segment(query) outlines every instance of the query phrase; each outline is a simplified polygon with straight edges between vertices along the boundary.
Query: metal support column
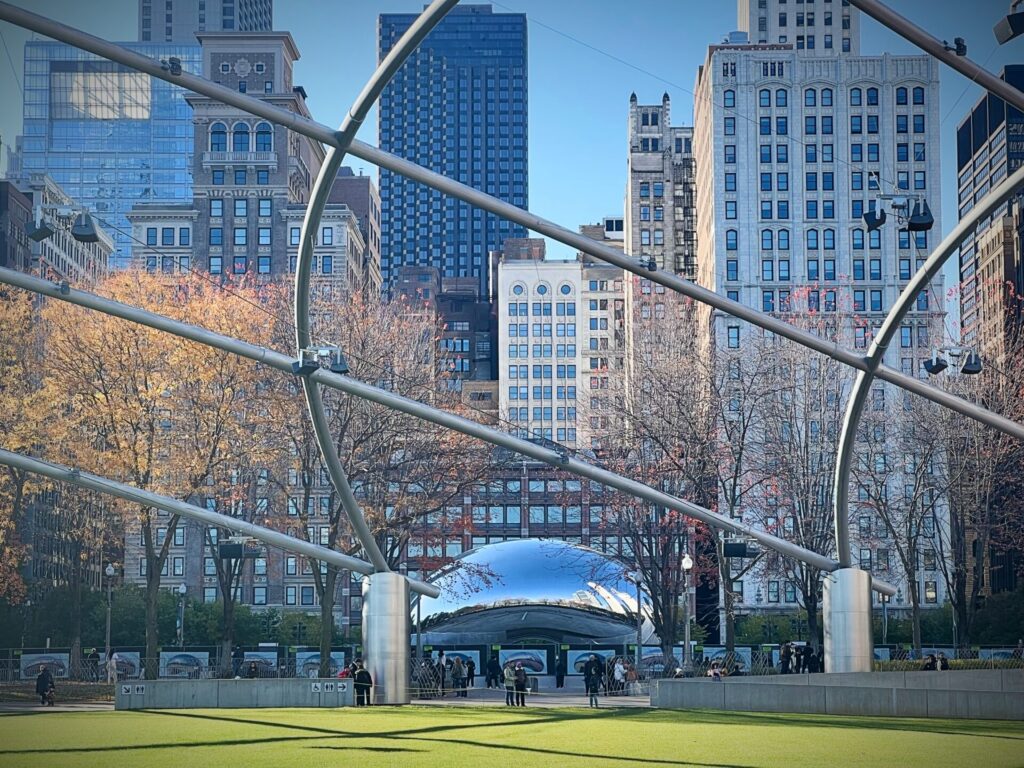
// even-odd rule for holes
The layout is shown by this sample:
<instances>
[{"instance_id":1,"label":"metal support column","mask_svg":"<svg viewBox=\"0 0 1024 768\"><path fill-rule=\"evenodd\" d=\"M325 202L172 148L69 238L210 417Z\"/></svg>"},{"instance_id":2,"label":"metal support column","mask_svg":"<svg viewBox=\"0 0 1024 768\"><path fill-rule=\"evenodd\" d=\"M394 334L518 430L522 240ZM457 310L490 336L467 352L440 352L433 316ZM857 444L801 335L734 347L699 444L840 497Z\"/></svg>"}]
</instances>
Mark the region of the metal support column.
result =
<instances>
[{"instance_id":1,"label":"metal support column","mask_svg":"<svg viewBox=\"0 0 1024 768\"><path fill-rule=\"evenodd\" d=\"M872 671L873 651L871 608L871 577L868 572L855 568L842 568L825 576L823 594L825 672L868 672Z\"/></svg>"},{"instance_id":2,"label":"metal support column","mask_svg":"<svg viewBox=\"0 0 1024 768\"><path fill-rule=\"evenodd\" d=\"M410 669L410 612L408 581L404 575L394 572L376 572L363 579L363 611L362 620L364 664L372 676L374 685L373 704L407 704L410 700L409 685Z\"/></svg>"}]
</instances>

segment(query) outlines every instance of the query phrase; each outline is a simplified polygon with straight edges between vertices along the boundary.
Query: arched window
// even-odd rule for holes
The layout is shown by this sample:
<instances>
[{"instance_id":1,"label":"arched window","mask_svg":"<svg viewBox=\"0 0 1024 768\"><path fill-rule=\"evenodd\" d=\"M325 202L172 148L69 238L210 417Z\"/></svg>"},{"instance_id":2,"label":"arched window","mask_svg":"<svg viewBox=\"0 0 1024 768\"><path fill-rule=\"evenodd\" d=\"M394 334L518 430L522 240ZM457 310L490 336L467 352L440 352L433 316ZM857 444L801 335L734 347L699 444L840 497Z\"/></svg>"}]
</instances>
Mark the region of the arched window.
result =
<instances>
[{"instance_id":1,"label":"arched window","mask_svg":"<svg viewBox=\"0 0 1024 768\"><path fill-rule=\"evenodd\" d=\"M734 90L730 89L725 90L723 95L724 105L725 108L735 108L735 99L736 95Z\"/></svg>"},{"instance_id":2,"label":"arched window","mask_svg":"<svg viewBox=\"0 0 1024 768\"><path fill-rule=\"evenodd\" d=\"M761 231L761 250L773 250L773 237L774 239L773 231L769 229L765 229Z\"/></svg>"},{"instance_id":3,"label":"arched window","mask_svg":"<svg viewBox=\"0 0 1024 768\"><path fill-rule=\"evenodd\" d=\"M227 130L224 123L217 122L211 126L210 135L210 151L215 152L227 152Z\"/></svg>"},{"instance_id":4,"label":"arched window","mask_svg":"<svg viewBox=\"0 0 1024 768\"><path fill-rule=\"evenodd\" d=\"M864 231L861 229L853 229L851 232L851 245L854 250L860 250L864 249Z\"/></svg>"},{"instance_id":5,"label":"arched window","mask_svg":"<svg viewBox=\"0 0 1024 768\"><path fill-rule=\"evenodd\" d=\"M914 87L913 90L913 104L918 105L923 105L925 101L924 87Z\"/></svg>"},{"instance_id":6,"label":"arched window","mask_svg":"<svg viewBox=\"0 0 1024 768\"><path fill-rule=\"evenodd\" d=\"M788 92L784 89L776 89L776 107L784 107L788 106Z\"/></svg>"},{"instance_id":7,"label":"arched window","mask_svg":"<svg viewBox=\"0 0 1024 768\"><path fill-rule=\"evenodd\" d=\"M866 93L867 101L867 106L877 106L879 103L879 92L878 88L872 87L867 89Z\"/></svg>"},{"instance_id":8,"label":"arched window","mask_svg":"<svg viewBox=\"0 0 1024 768\"><path fill-rule=\"evenodd\" d=\"M517 296L523 295L525 289L522 284L515 284L512 288L512 293Z\"/></svg>"},{"instance_id":9,"label":"arched window","mask_svg":"<svg viewBox=\"0 0 1024 768\"><path fill-rule=\"evenodd\" d=\"M896 88L896 105L908 105L908 92L907 88L903 87Z\"/></svg>"},{"instance_id":10,"label":"arched window","mask_svg":"<svg viewBox=\"0 0 1024 768\"><path fill-rule=\"evenodd\" d=\"M759 107L771 107L771 91L768 89L761 89L759 93Z\"/></svg>"},{"instance_id":11,"label":"arched window","mask_svg":"<svg viewBox=\"0 0 1024 768\"><path fill-rule=\"evenodd\" d=\"M806 88L804 94L804 98L805 106L810 107L816 106L817 100L817 91L813 88Z\"/></svg>"},{"instance_id":12,"label":"arched window","mask_svg":"<svg viewBox=\"0 0 1024 768\"><path fill-rule=\"evenodd\" d=\"M831 88L823 88L821 92L821 106L833 106L833 92Z\"/></svg>"},{"instance_id":13,"label":"arched window","mask_svg":"<svg viewBox=\"0 0 1024 768\"><path fill-rule=\"evenodd\" d=\"M256 151L261 152L268 152L273 150L273 135L271 125L265 122L261 122L256 127Z\"/></svg>"},{"instance_id":14,"label":"arched window","mask_svg":"<svg viewBox=\"0 0 1024 768\"><path fill-rule=\"evenodd\" d=\"M849 102L851 106L860 106L862 103L862 90L859 88L852 88L849 93Z\"/></svg>"},{"instance_id":15,"label":"arched window","mask_svg":"<svg viewBox=\"0 0 1024 768\"><path fill-rule=\"evenodd\" d=\"M738 230L731 229L726 231L726 246L727 250L732 251L738 250Z\"/></svg>"},{"instance_id":16,"label":"arched window","mask_svg":"<svg viewBox=\"0 0 1024 768\"><path fill-rule=\"evenodd\" d=\"M232 151L237 152L248 152L250 148L250 140L249 127L246 123L238 122L233 126L232 135Z\"/></svg>"},{"instance_id":17,"label":"arched window","mask_svg":"<svg viewBox=\"0 0 1024 768\"><path fill-rule=\"evenodd\" d=\"M790 233L788 229L781 229L778 233L777 241L779 250L783 250L788 251L790 248Z\"/></svg>"},{"instance_id":18,"label":"arched window","mask_svg":"<svg viewBox=\"0 0 1024 768\"><path fill-rule=\"evenodd\" d=\"M820 246L819 233L817 229L809 229L806 233L806 246L808 250L818 250Z\"/></svg>"},{"instance_id":19,"label":"arched window","mask_svg":"<svg viewBox=\"0 0 1024 768\"><path fill-rule=\"evenodd\" d=\"M835 250L835 230L831 229L825 229L823 234L824 248L826 250Z\"/></svg>"}]
</instances>

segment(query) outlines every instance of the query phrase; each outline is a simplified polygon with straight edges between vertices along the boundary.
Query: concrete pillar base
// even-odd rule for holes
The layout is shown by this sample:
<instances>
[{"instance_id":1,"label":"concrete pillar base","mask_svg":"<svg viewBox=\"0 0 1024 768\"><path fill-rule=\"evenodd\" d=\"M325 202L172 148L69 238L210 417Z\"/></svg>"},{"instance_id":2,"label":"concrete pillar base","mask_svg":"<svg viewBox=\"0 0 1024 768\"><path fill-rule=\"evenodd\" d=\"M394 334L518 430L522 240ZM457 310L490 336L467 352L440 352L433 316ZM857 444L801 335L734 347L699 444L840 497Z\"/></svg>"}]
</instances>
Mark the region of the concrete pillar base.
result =
<instances>
[{"instance_id":1,"label":"concrete pillar base","mask_svg":"<svg viewBox=\"0 0 1024 768\"><path fill-rule=\"evenodd\" d=\"M408 581L403 575L392 572L380 572L366 576L363 581L362 629L363 633L364 662L374 681L374 704L408 704L410 700L409 686L410 666L410 610Z\"/></svg>"},{"instance_id":2,"label":"concrete pillar base","mask_svg":"<svg viewBox=\"0 0 1024 768\"><path fill-rule=\"evenodd\" d=\"M825 672L871 672L873 659L873 645L871 611L871 577L868 572L854 568L844 568L825 575L823 597Z\"/></svg>"}]
</instances>

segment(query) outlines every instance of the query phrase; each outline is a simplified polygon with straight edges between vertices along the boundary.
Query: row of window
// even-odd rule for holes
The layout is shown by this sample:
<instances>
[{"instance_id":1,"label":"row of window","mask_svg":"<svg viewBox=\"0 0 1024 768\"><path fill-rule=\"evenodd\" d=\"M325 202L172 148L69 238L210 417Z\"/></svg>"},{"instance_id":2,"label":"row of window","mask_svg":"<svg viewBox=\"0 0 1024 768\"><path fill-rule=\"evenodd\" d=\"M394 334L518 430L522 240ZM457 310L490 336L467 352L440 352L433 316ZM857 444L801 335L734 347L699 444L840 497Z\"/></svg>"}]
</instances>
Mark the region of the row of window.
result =
<instances>
[{"instance_id":1,"label":"row of window","mask_svg":"<svg viewBox=\"0 0 1024 768\"><path fill-rule=\"evenodd\" d=\"M333 263L333 256L329 254L324 254L316 257L312 266L312 271L316 274L318 267L321 274L329 275L334 274ZM232 274L244 274L248 271L250 258L244 254L237 254L227 260ZM255 260L257 274L272 274L272 257L268 255L258 255ZM211 274L225 274L225 257L211 254L209 258L209 270ZM296 265L296 258L293 254L289 259L289 271L294 273Z\"/></svg>"},{"instance_id":2,"label":"row of window","mask_svg":"<svg viewBox=\"0 0 1024 768\"><path fill-rule=\"evenodd\" d=\"M146 230L146 242L147 246L158 246L158 233L159 235L159 245L164 246L190 246L191 242L191 227L181 227L176 229L175 227L148 227ZM175 236L177 233L177 240Z\"/></svg>"},{"instance_id":3,"label":"row of window","mask_svg":"<svg viewBox=\"0 0 1024 768\"><path fill-rule=\"evenodd\" d=\"M823 281L834 281L845 276L837 273L835 259L825 259L820 262L817 258L807 260L807 279L812 282ZM778 259L778 281L785 282L791 280L790 259ZM771 281L776 280L774 266L776 262L772 259L763 259L762 264L761 279ZM912 264L910 259L899 259L898 264L898 276L900 280L909 280L912 275ZM881 259L870 259L868 276L869 280L882 280ZM852 274L853 280L865 280L865 259L854 259ZM726 280L731 281L738 281L738 260L730 259L726 263ZM918 299L918 308L926 310L928 306L927 293Z\"/></svg>"},{"instance_id":4,"label":"row of window","mask_svg":"<svg viewBox=\"0 0 1024 768\"><path fill-rule=\"evenodd\" d=\"M535 316L552 316L553 308L556 316L576 316L576 304L573 302L558 302L554 304L551 302L532 302L532 314ZM527 302L508 302L508 315L511 317L527 317L529 305Z\"/></svg>"},{"instance_id":5,"label":"row of window","mask_svg":"<svg viewBox=\"0 0 1024 768\"><path fill-rule=\"evenodd\" d=\"M538 283L534 288L534 292L539 295L543 296L548 294L550 290L549 284L544 283ZM520 283L515 283L511 288L512 295L521 296L527 292L526 286ZM570 295L573 291L572 285L568 283L564 283L559 286L559 293L563 295Z\"/></svg>"},{"instance_id":6,"label":"row of window","mask_svg":"<svg viewBox=\"0 0 1024 768\"><path fill-rule=\"evenodd\" d=\"M853 87L848 90L849 106L878 106L880 93L878 87L868 87L865 91L858 87ZM827 87L820 90L811 87L804 89L804 107L833 107L833 89ZM911 89L904 87L898 87L895 92L896 105L904 106L909 104L918 105L925 105L925 88L918 86ZM758 107L770 109L773 105L773 91L768 88L763 88L758 91ZM774 106L781 108L788 107L789 90L782 88L774 90ZM736 108L736 90L726 89L723 93L723 107L728 108Z\"/></svg>"},{"instance_id":7,"label":"row of window","mask_svg":"<svg viewBox=\"0 0 1024 768\"><path fill-rule=\"evenodd\" d=\"M532 323L532 336L537 337L552 337L552 330L557 337L576 337L576 323ZM508 335L512 338L529 338L529 323L509 323L508 328ZM607 323L607 319L603 320Z\"/></svg>"},{"instance_id":8,"label":"row of window","mask_svg":"<svg viewBox=\"0 0 1024 768\"><path fill-rule=\"evenodd\" d=\"M576 357L576 344L533 344L533 357ZM524 360L530 356L530 344L508 344L508 356L512 359L519 359Z\"/></svg>"},{"instance_id":9,"label":"row of window","mask_svg":"<svg viewBox=\"0 0 1024 768\"><path fill-rule=\"evenodd\" d=\"M540 400L549 400L554 398L560 400L577 400L577 389L575 385L553 387L549 385L534 385L532 393L533 399ZM508 386L508 392L509 400L518 401L530 400L530 386Z\"/></svg>"},{"instance_id":10,"label":"row of window","mask_svg":"<svg viewBox=\"0 0 1024 768\"><path fill-rule=\"evenodd\" d=\"M273 130L270 124L266 122L260 122L255 127L255 131L247 122L239 121L233 124L230 132L232 152L249 152L253 146L257 152L268 152L273 151ZM211 152L228 152L228 128L223 122L215 122L210 126L209 147Z\"/></svg>"},{"instance_id":11,"label":"row of window","mask_svg":"<svg viewBox=\"0 0 1024 768\"><path fill-rule=\"evenodd\" d=\"M246 169L234 169L232 178L235 186L246 186L248 182L248 173ZM211 183L216 186L221 186L226 184L226 171L222 168L212 169L211 176ZM265 186L270 184L270 174L269 169L256 169L256 185Z\"/></svg>"},{"instance_id":12,"label":"row of window","mask_svg":"<svg viewBox=\"0 0 1024 768\"><path fill-rule=\"evenodd\" d=\"M836 230L829 228L820 231L814 228L805 230L805 241L806 249L811 251L836 249ZM762 250L790 250L790 231L786 229L761 229L760 237ZM881 249L881 234L879 230L869 231L865 239L865 229L854 228L849 231L852 250L863 250L866 242L870 249ZM726 251L739 251L739 231L735 229L726 229L725 234ZM912 240L910 231L902 228L897 235L897 244L899 249L908 249L912 247ZM914 232L913 246L919 249L927 249L927 232ZM762 203L762 217L770 216L770 209L765 208Z\"/></svg>"},{"instance_id":13,"label":"row of window","mask_svg":"<svg viewBox=\"0 0 1024 768\"><path fill-rule=\"evenodd\" d=\"M572 379L576 377L577 366L573 364L560 364L556 365L546 364L533 364L532 379L550 379L554 378L563 379L568 378ZM508 372L509 379L525 380L530 378L529 365L509 365Z\"/></svg>"},{"instance_id":14,"label":"row of window","mask_svg":"<svg viewBox=\"0 0 1024 768\"><path fill-rule=\"evenodd\" d=\"M249 210L249 199L244 197L233 198L233 213L236 218L242 218L247 217ZM225 200L222 198L211 198L209 201L209 213L211 218L223 218L225 210ZM257 198L257 213L260 218L272 217L272 198Z\"/></svg>"}]
</instances>

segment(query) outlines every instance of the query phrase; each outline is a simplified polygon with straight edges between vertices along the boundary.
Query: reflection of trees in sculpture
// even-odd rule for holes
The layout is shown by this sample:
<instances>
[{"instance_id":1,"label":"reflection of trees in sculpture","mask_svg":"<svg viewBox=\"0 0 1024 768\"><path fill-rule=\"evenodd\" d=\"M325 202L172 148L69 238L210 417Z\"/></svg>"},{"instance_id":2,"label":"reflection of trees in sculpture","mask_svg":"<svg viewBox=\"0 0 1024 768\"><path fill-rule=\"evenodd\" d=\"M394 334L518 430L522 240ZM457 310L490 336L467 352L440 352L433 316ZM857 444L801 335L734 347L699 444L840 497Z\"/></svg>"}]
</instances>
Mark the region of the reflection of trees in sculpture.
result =
<instances>
[{"instance_id":1,"label":"reflection of trees in sculpture","mask_svg":"<svg viewBox=\"0 0 1024 768\"><path fill-rule=\"evenodd\" d=\"M64 454L77 454L72 464L151 490L182 498L194 496L226 467L235 452L248 449L240 419L248 378L257 367L252 363L201 345L182 341L146 327L53 302L43 311L47 334L47 366L43 389L48 402L62 404L61 417L48 423L47 436ZM101 292L120 301L236 336L251 337L266 325L252 313L222 301L221 292L198 280L182 279L173 287L153 276L133 272L115 275L103 284ZM152 509L120 505L129 530L139 529L145 554L147 649L146 677L157 675L157 597L170 546L179 523L178 515L166 517Z\"/></svg>"}]
</instances>

